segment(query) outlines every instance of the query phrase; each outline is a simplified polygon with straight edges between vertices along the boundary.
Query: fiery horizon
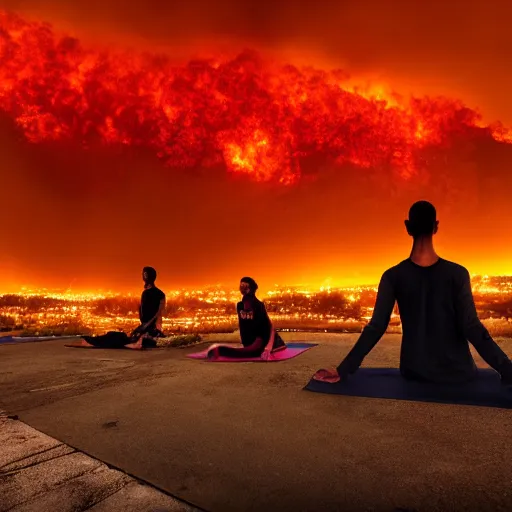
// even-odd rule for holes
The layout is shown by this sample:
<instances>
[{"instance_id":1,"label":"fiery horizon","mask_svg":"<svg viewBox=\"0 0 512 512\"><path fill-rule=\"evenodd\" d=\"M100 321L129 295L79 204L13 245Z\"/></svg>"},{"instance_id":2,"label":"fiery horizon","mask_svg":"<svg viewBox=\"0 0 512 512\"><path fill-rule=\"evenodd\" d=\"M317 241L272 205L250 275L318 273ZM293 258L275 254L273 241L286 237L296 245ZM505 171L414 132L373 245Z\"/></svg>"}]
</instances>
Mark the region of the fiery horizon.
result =
<instances>
[{"instance_id":1,"label":"fiery horizon","mask_svg":"<svg viewBox=\"0 0 512 512\"><path fill-rule=\"evenodd\" d=\"M26 290L18 294L0 295L0 332L19 332L22 336L41 335L81 335L94 332L98 334L110 330L131 330L137 325L139 296L103 293L81 294L72 291ZM318 289L292 286L286 287L276 285L271 291L259 290L258 295L264 301L270 316L279 330L312 330L326 332L360 332L362 327L371 317L375 303L377 286L362 286L339 288L327 286ZM197 333L232 332L237 328L235 305L240 299L240 294L234 289L223 289L217 285L200 289L184 290L165 290L167 295L166 310L163 316L163 325L166 333L193 332ZM512 324L512 277L473 276L472 285L476 307L484 323L494 335L510 336ZM396 307L391 319L388 332L400 332L400 319Z\"/></svg>"},{"instance_id":2,"label":"fiery horizon","mask_svg":"<svg viewBox=\"0 0 512 512\"><path fill-rule=\"evenodd\" d=\"M104 288L89 289L67 288L52 288L23 285L11 288L0 288L0 296L15 295L26 297L43 297L67 300L95 300L118 297L137 297L142 293L143 285L142 281L139 287L133 286L129 289L119 290ZM376 293L378 285L378 280L373 281L344 283L327 279L320 283L309 284L303 283L288 284L276 283L259 288L258 295L265 297L271 297L277 293L296 293L304 295L319 293L341 292L346 293L363 289L373 289ZM200 296L214 293L227 294L232 298L239 295L237 281L230 285L226 283L204 284L200 286L193 286L169 287L159 282L155 284L171 298L178 296L198 295ZM493 282L501 280L512 281L512 273L499 275L479 274L471 274L473 290L486 293L501 293L500 289L493 287Z\"/></svg>"},{"instance_id":3,"label":"fiery horizon","mask_svg":"<svg viewBox=\"0 0 512 512\"><path fill-rule=\"evenodd\" d=\"M512 236L510 203L512 148L508 104L503 103L503 119L496 115L500 107L491 104L492 87L476 96L470 82L451 89L441 85L445 71L431 72L431 86L414 86L414 71L405 78L373 79L356 61L353 47L346 46L347 67L341 61L328 66L329 56L317 46L300 61L286 56L292 40L267 44L276 48L272 56L257 37L226 45L230 51L216 53L213 47L201 51L189 41L203 30L191 24L189 36L176 35L176 55L147 37L148 24L133 25L133 41L145 39L144 44L132 51L120 35L119 44L109 49L117 33L98 30L92 38L83 36L95 22L57 23L56 0L49 15L20 15L0 9L0 177L4 185L3 210L11 214L3 232L5 250L0 255L0 290L14 291L23 286L85 290L106 289L136 292L141 267L148 264L157 267L163 288L196 287L209 282L237 284L242 275L252 275L268 291L276 281L346 286L376 283L384 270L408 256L410 243L402 225L411 202L426 198L436 205L441 223L435 243L441 256L465 265L472 274L511 275ZM215 36L205 30L204 41Z\"/></svg>"}]
</instances>

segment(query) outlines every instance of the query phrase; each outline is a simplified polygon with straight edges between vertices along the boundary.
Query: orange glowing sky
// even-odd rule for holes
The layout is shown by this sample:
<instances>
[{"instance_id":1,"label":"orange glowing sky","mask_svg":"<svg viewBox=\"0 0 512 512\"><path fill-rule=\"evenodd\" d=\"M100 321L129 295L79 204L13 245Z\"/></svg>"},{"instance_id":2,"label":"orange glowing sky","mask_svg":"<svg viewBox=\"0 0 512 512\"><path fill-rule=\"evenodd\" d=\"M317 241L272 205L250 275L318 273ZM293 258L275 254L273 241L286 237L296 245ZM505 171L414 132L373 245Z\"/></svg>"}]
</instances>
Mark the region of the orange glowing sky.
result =
<instances>
[{"instance_id":1,"label":"orange glowing sky","mask_svg":"<svg viewBox=\"0 0 512 512\"><path fill-rule=\"evenodd\" d=\"M441 228L435 242L441 255L466 265L471 273L512 274L512 207L510 203L512 146L478 135L426 151L427 165L408 181L380 168L358 168L360 153L338 166L312 153L302 163L301 179L289 186L233 178L219 165L202 168L169 170L150 148L92 147L85 151L75 143L45 140L33 145L22 137L11 112L0 112L0 173L4 219L3 250L0 256L0 291L16 290L22 284L57 287L72 285L75 289L110 288L122 291L137 289L142 265L156 266L161 286L171 288L221 282L235 285L242 275L253 275L266 290L276 283L339 284L374 283L385 269L408 255L410 241L402 225L409 205L417 199L430 199L437 205ZM162 1L121 3L116 1L58 2L0 0L0 9L12 9L27 19L52 22L55 32L76 35L85 48L113 46L148 52L166 52L179 60L236 54L250 47L270 61L325 70L342 69L351 74L350 82L419 97L444 95L482 113L481 126L498 121L512 127L511 84L512 37L504 22L512 16L512 7L496 2L435 2L375 1L318 2L301 10L291 1L274 2L271 10L258 7L257 2L192 2L172 8ZM227 144L243 146L238 139L222 139ZM285 172L281 167L267 167L277 174ZM376 135L371 144L387 143Z\"/></svg>"}]
</instances>

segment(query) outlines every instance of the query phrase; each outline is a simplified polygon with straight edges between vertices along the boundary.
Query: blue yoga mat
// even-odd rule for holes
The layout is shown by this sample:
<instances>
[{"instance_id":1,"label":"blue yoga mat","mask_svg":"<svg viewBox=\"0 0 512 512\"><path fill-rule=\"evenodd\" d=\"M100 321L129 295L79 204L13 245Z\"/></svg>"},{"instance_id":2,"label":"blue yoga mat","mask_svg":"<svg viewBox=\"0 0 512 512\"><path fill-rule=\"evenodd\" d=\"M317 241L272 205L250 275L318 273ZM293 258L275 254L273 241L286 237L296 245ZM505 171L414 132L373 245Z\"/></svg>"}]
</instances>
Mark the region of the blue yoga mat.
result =
<instances>
[{"instance_id":1,"label":"blue yoga mat","mask_svg":"<svg viewBox=\"0 0 512 512\"><path fill-rule=\"evenodd\" d=\"M504 388L501 384L500 376L492 369L479 369L477 378L473 381L463 384L435 384L404 380L398 369L382 368L361 368L354 374L349 376L346 380L333 384L321 382L312 379L304 389L313 392L370 398L404 400L469 405L504 408L512 409L512 390Z\"/></svg>"},{"instance_id":2,"label":"blue yoga mat","mask_svg":"<svg viewBox=\"0 0 512 512\"><path fill-rule=\"evenodd\" d=\"M6 336L4 337L0 337L0 344L13 344L33 342L52 341L57 341L62 339L79 338L79 336L48 336L38 337L34 336L30 337L20 337Z\"/></svg>"},{"instance_id":3,"label":"blue yoga mat","mask_svg":"<svg viewBox=\"0 0 512 512\"><path fill-rule=\"evenodd\" d=\"M309 348L318 346L318 344L317 343L305 342L287 342L286 345L291 348L298 349L305 348Z\"/></svg>"}]
</instances>

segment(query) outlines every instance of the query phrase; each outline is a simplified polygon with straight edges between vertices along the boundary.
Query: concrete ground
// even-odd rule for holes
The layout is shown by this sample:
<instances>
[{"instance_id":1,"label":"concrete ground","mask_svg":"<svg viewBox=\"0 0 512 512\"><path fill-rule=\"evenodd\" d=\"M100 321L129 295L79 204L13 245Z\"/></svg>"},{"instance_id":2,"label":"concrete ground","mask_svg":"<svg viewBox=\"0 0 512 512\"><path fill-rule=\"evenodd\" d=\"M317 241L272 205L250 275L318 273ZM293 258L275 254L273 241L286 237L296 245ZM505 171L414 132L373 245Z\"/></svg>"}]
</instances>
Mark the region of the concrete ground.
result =
<instances>
[{"instance_id":1,"label":"concrete ground","mask_svg":"<svg viewBox=\"0 0 512 512\"><path fill-rule=\"evenodd\" d=\"M33 512L78 511L105 512L110 511L129 512L149 512L158 510L162 512L192 512L196 509L178 501L155 489L140 482L120 471L110 468L106 465L4 414L0 412L0 445L2 449L0 455L0 511Z\"/></svg>"},{"instance_id":2,"label":"concrete ground","mask_svg":"<svg viewBox=\"0 0 512 512\"><path fill-rule=\"evenodd\" d=\"M143 351L82 350L65 348L62 341L0 346L0 406L33 427L74 448L209 511L391 511L398 508L421 511L512 511L512 446L510 442L511 410L314 394L301 390L316 369L337 363L353 344L356 335L288 335L284 338L318 340L321 344L295 359L279 363L256 363L216 364L189 360L183 356L196 348ZM397 366L400 337L391 335L385 337L364 362L369 366ZM512 341L501 343L508 354L512 354Z\"/></svg>"}]
</instances>

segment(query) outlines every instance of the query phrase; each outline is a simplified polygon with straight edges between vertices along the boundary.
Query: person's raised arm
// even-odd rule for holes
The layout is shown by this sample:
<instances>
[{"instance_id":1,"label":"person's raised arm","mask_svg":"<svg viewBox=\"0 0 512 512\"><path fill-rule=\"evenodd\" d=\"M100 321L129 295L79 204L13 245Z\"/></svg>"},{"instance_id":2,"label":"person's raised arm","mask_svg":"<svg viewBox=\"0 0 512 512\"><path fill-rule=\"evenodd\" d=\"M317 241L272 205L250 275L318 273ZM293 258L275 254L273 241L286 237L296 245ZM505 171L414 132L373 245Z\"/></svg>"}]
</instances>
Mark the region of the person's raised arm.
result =
<instances>
[{"instance_id":1,"label":"person's raised arm","mask_svg":"<svg viewBox=\"0 0 512 512\"><path fill-rule=\"evenodd\" d=\"M357 342L335 371L329 370L320 370L315 374L314 379L329 382L336 382L347 375L356 371L360 366L365 358L378 342L384 334L388 326L395 303L396 298L394 288L388 273L386 271L383 275L380 281L375 305L372 317L370 321L363 330Z\"/></svg>"},{"instance_id":2,"label":"person's raised arm","mask_svg":"<svg viewBox=\"0 0 512 512\"><path fill-rule=\"evenodd\" d=\"M500 374L506 383L512 383L512 363L508 357L496 343L478 317L472 292L469 272L465 269L465 271L457 284L456 309L458 321L466 339L473 345L478 353L486 363Z\"/></svg>"}]
</instances>

